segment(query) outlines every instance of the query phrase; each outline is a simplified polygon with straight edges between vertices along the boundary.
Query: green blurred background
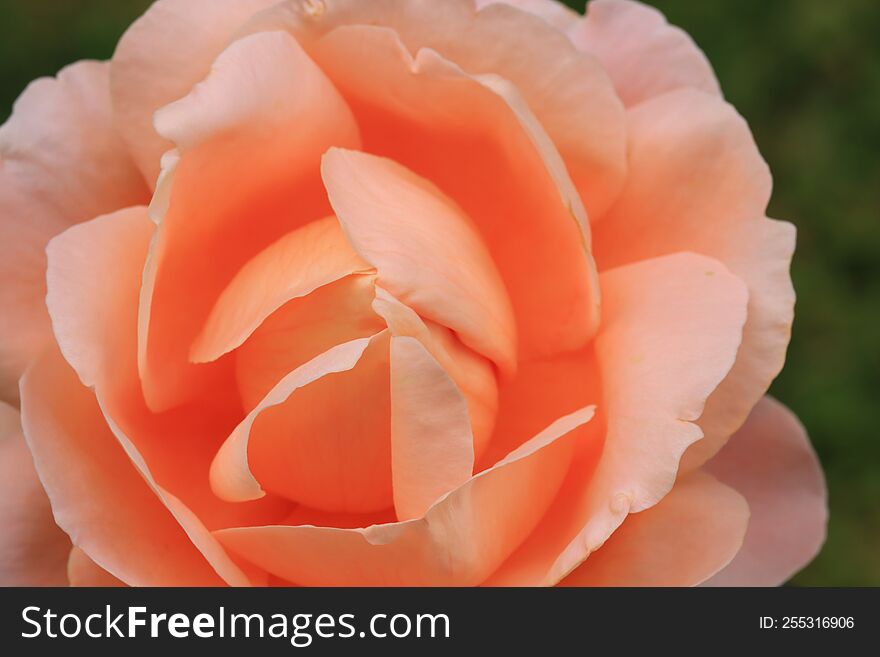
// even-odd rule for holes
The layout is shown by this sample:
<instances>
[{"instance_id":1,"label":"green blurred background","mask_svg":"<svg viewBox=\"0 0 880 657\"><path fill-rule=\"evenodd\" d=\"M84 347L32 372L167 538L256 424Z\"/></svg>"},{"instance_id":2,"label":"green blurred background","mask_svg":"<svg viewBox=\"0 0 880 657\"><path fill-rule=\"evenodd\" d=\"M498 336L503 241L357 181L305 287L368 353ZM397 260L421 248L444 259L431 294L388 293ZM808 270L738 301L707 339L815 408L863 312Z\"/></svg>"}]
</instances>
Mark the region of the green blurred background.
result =
<instances>
[{"instance_id":1,"label":"green blurred background","mask_svg":"<svg viewBox=\"0 0 880 657\"><path fill-rule=\"evenodd\" d=\"M830 492L831 517L828 541L819 557L792 581L802 585L880 585L880 338L880 0L651 0L670 20L690 33L713 63L727 98L747 118L776 179L770 215L791 220L799 227L799 243L793 271L798 297L797 318L787 365L771 392L795 410L808 429L826 470ZM7 119L13 100L30 81L82 58L108 58L124 28L150 4L150 0L0 0L0 121ZM569 0L568 4L582 10L584 0Z\"/></svg>"}]
</instances>

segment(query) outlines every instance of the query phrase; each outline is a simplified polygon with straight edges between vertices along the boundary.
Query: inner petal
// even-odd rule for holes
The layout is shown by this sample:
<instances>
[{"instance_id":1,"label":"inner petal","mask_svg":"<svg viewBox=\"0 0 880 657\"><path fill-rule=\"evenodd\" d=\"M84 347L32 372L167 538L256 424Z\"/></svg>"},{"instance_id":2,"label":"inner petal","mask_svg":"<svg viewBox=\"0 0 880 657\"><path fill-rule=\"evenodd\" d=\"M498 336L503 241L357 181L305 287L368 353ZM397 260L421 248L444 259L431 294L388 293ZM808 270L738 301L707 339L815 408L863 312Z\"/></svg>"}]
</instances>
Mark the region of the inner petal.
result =
<instances>
[{"instance_id":1,"label":"inner petal","mask_svg":"<svg viewBox=\"0 0 880 657\"><path fill-rule=\"evenodd\" d=\"M393 505L391 461L391 408L389 342L387 336L371 342L356 365L350 370L329 374L299 389L282 404L267 409L258 416L251 430L248 458L253 474L266 490L320 510L353 513L379 511Z\"/></svg>"},{"instance_id":2,"label":"inner petal","mask_svg":"<svg viewBox=\"0 0 880 657\"><path fill-rule=\"evenodd\" d=\"M255 407L284 376L331 348L351 340L372 336L385 329L385 323L372 309L375 276L354 274L318 288L306 296L293 299L272 314L259 326L245 343L234 352L237 386L244 408L249 410Z\"/></svg>"},{"instance_id":3,"label":"inner petal","mask_svg":"<svg viewBox=\"0 0 880 657\"><path fill-rule=\"evenodd\" d=\"M454 330L466 344L495 361L504 370L511 371L515 368L516 348L515 323L504 285L480 236L460 209L432 184L390 160L357 152L332 149L323 158L322 173L333 206L356 251L378 269L379 283L420 314Z\"/></svg>"},{"instance_id":4,"label":"inner petal","mask_svg":"<svg viewBox=\"0 0 880 657\"><path fill-rule=\"evenodd\" d=\"M349 245L335 217L331 216L293 230L257 255L241 269L217 301L201 333L192 346L190 357L193 362L209 362L240 346L267 317L291 299L303 297L320 287L356 272L367 272L371 267L361 260Z\"/></svg>"}]
</instances>

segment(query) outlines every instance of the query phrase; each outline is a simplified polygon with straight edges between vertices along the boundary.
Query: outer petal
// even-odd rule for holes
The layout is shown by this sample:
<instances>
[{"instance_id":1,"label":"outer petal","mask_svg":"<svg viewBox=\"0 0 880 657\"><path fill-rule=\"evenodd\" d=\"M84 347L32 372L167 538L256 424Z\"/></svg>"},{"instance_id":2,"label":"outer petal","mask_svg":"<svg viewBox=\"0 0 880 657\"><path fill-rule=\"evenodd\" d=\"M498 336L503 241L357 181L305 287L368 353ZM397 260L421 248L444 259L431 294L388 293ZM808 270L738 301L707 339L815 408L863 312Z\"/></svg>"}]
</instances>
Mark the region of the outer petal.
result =
<instances>
[{"instance_id":1,"label":"outer petal","mask_svg":"<svg viewBox=\"0 0 880 657\"><path fill-rule=\"evenodd\" d=\"M668 24L661 12L645 4L631 0L593 0L588 3L586 17L569 29L569 35L576 47L597 57L610 75L619 96L628 107L675 89L693 88L720 95L718 82L706 57L685 31Z\"/></svg>"},{"instance_id":2,"label":"outer petal","mask_svg":"<svg viewBox=\"0 0 880 657\"><path fill-rule=\"evenodd\" d=\"M580 15L572 9L556 0L476 0L475 4L479 9L494 4L506 4L540 17L557 29L564 32L571 28L577 21Z\"/></svg>"},{"instance_id":3,"label":"outer petal","mask_svg":"<svg viewBox=\"0 0 880 657\"><path fill-rule=\"evenodd\" d=\"M568 468L575 445L585 438L582 427L592 418L593 408L587 408L560 419L489 470L477 475L433 505L422 519L358 529L303 526L246 527L219 531L217 535L224 544L244 558L289 581L304 585L472 585L483 581L533 529L545 512Z\"/></svg>"},{"instance_id":4,"label":"outer petal","mask_svg":"<svg viewBox=\"0 0 880 657\"><path fill-rule=\"evenodd\" d=\"M34 469L33 460L21 433L20 419L17 410L0 401L0 527L0 586L63 586L67 584L66 561L71 542L55 523L47 496Z\"/></svg>"},{"instance_id":5,"label":"outer petal","mask_svg":"<svg viewBox=\"0 0 880 657\"><path fill-rule=\"evenodd\" d=\"M22 417L24 429L37 469L48 493L56 519L76 544L104 569L128 584L144 586L217 585L224 583L135 468L109 427L92 393L80 385L59 354L50 351L32 366L22 380Z\"/></svg>"},{"instance_id":6,"label":"outer petal","mask_svg":"<svg viewBox=\"0 0 880 657\"><path fill-rule=\"evenodd\" d=\"M253 14L274 3L278 0L158 0L124 34L118 45L112 61L112 90L116 124L145 178L154 186L160 170L160 157L173 146L153 129L153 115L159 108L186 95L196 83L207 75L215 58L228 44L235 30Z\"/></svg>"},{"instance_id":7,"label":"outer petal","mask_svg":"<svg viewBox=\"0 0 880 657\"><path fill-rule=\"evenodd\" d=\"M657 505L639 513L631 514L603 545L559 584L565 586L690 586L699 584L728 564L742 544L749 520L749 506L740 494L704 473L694 473L676 483L672 490Z\"/></svg>"},{"instance_id":8,"label":"outer petal","mask_svg":"<svg viewBox=\"0 0 880 657\"><path fill-rule=\"evenodd\" d=\"M689 472L713 455L745 419L783 365L793 314L794 294L788 269L794 247L794 227L764 218L772 181L744 120L728 105L715 96L692 90L683 90L663 95L630 111L630 174L626 188L604 222L595 227L596 252L600 270L680 250L690 250L717 258L748 285L749 293L748 319L735 366L710 399L699 423L706 436L687 454L683 468Z\"/></svg>"},{"instance_id":9,"label":"outer petal","mask_svg":"<svg viewBox=\"0 0 880 657\"><path fill-rule=\"evenodd\" d=\"M32 83L16 102L12 116L0 129L0 280L0 294L0 399L15 400L18 395L17 380L30 360L37 356L50 334L45 305L45 246L49 239L72 224L130 205L145 202L147 189L112 126L107 65L96 62L80 62L61 71L57 78L43 78Z\"/></svg>"},{"instance_id":10,"label":"outer petal","mask_svg":"<svg viewBox=\"0 0 880 657\"><path fill-rule=\"evenodd\" d=\"M124 583L99 566L82 550L74 546L70 551L67 566L67 572L70 586L77 587L125 587Z\"/></svg>"},{"instance_id":11,"label":"outer petal","mask_svg":"<svg viewBox=\"0 0 880 657\"><path fill-rule=\"evenodd\" d=\"M230 362L196 365L189 363L189 351L218 297L246 262L292 229L332 214L318 173L321 155L331 146L358 146L358 132L353 116L330 82L288 34L276 32L253 35L235 42L216 59L211 74L186 97L162 109L155 118L158 131L179 146L179 158L170 157L151 209L160 226L146 268L141 300L139 335L139 367L148 404L154 411L166 410L232 380Z\"/></svg>"},{"instance_id":12,"label":"outer petal","mask_svg":"<svg viewBox=\"0 0 880 657\"><path fill-rule=\"evenodd\" d=\"M803 427L790 411L772 398L766 397L754 408L746 423L731 439L718 455L705 465L705 469L744 495L753 511L743 546L732 563L706 583L715 586L775 586L783 583L813 559L825 539L828 515L826 486L820 465Z\"/></svg>"},{"instance_id":13,"label":"outer petal","mask_svg":"<svg viewBox=\"0 0 880 657\"><path fill-rule=\"evenodd\" d=\"M516 328L507 293L490 255L476 230L456 206L430 183L392 161L361 153L333 149L323 157L322 174L334 209L355 250L378 271L380 284L424 317L446 326L458 334L464 343L491 359L508 372L514 369L516 360Z\"/></svg>"},{"instance_id":14,"label":"outer petal","mask_svg":"<svg viewBox=\"0 0 880 657\"><path fill-rule=\"evenodd\" d=\"M743 284L715 260L693 254L681 253L618 268L602 274L604 320L595 348L601 376L605 440L599 459L590 449L579 454L551 512L529 541L489 582L501 584L554 584L596 550L630 513L641 511L659 502L673 486L680 460L686 448L703 435L695 422L700 416L706 399L731 368L741 339L747 298Z\"/></svg>"}]
</instances>

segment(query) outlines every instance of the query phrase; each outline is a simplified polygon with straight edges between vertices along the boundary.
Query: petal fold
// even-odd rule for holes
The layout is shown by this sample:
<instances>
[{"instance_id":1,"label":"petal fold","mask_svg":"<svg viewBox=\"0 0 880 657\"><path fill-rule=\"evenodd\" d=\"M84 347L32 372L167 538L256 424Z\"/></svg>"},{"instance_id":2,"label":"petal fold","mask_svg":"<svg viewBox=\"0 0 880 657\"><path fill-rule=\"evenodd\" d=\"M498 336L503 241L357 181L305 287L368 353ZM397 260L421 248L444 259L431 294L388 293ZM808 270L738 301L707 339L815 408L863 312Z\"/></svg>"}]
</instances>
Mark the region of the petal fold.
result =
<instances>
[{"instance_id":1,"label":"petal fold","mask_svg":"<svg viewBox=\"0 0 880 657\"><path fill-rule=\"evenodd\" d=\"M332 216L308 224L289 233L259 253L241 269L217 301L204 327L192 347L189 358L194 362L209 362L242 345L267 317L292 299L306 296L318 288L354 273L367 273L372 268L360 258L350 246L336 218Z\"/></svg>"},{"instance_id":2,"label":"petal fold","mask_svg":"<svg viewBox=\"0 0 880 657\"><path fill-rule=\"evenodd\" d=\"M421 342L412 337L402 336L391 339L391 428L394 501L398 519L405 520L421 517L442 496L465 483L472 476L474 459L474 443L466 400L456 385Z\"/></svg>"}]
</instances>

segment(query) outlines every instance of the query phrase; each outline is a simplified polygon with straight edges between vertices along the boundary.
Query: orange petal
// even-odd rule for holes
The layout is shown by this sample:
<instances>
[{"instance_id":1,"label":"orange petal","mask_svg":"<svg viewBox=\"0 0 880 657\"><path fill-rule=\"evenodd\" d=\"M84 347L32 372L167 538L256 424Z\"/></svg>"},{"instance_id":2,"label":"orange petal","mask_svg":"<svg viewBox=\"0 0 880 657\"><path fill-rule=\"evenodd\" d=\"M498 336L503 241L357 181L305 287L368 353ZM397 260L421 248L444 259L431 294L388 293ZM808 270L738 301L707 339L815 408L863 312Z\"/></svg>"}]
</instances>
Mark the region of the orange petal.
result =
<instances>
[{"instance_id":1,"label":"orange petal","mask_svg":"<svg viewBox=\"0 0 880 657\"><path fill-rule=\"evenodd\" d=\"M480 12L475 12L472 0L447 0L433 3L420 0L395 0L389 1L336 0L324 3L321 12L308 11L308 3L286 2L261 14L248 26L250 30L288 29L312 53L316 40L343 26L380 26L394 31L413 55L422 49L432 50L470 74L510 81L559 151L591 217L601 215L610 204L623 184L626 162L626 140L624 110L605 71L596 59L579 51L557 27L578 15L558 3L547 0L512 0L502 3L477 2ZM374 85L374 67L354 58L346 65L362 77L366 86ZM370 93L381 106L387 88L377 83ZM406 165L424 175L423 171L404 160Z\"/></svg>"},{"instance_id":2,"label":"orange petal","mask_svg":"<svg viewBox=\"0 0 880 657\"><path fill-rule=\"evenodd\" d=\"M265 494L260 482L251 471L248 459L255 458L274 484L286 495L315 497L319 508L347 496L350 491L341 487L334 492L322 476L335 467L344 469L347 474L357 476L359 471L370 471L371 462L358 463L355 455L351 458L340 452L338 438L345 438L344 432L372 439L356 427L363 419L357 411L378 411L384 404L372 405L382 397L372 398L381 391L358 384L375 383L363 380L365 373L379 376L382 368L374 356L382 353L381 344L374 345L365 372L341 379L331 375L350 372L361 361L372 341L384 343L387 363L387 337L384 333L374 339L363 338L338 345L301 366L280 380L266 396L235 429L217 453L210 471L211 486L218 496L231 502L260 498ZM252 435L258 436L261 430L265 432L266 450L249 445ZM357 400L357 395L367 395L364 407L349 406ZM311 458L297 459L297 448L311 451ZM334 400L344 407L340 414L333 416ZM303 471L300 477L291 476L290 466ZM314 404L312 412L305 413L303 403ZM390 454L387 496L390 506ZM264 412L263 426L257 424ZM336 509L329 510L351 511L356 509ZM312 499L302 499L308 505ZM359 501L351 498L351 505Z\"/></svg>"},{"instance_id":3,"label":"orange petal","mask_svg":"<svg viewBox=\"0 0 880 657\"><path fill-rule=\"evenodd\" d=\"M595 356L590 348L549 357L520 361L515 378L501 382L498 391L497 415L494 429L487 449L478 462L476 470L481 471L490 466L518 447L554 419L571 413L588 405L597 404L601 401L600 378Z\"/></svg>"},{"instance_id":4,"label":"orange petal","mask_svg":"<svg viewBox=\"0 0 880 657\"><path fill-rule=\"evenodd\" d=\"M406 336L416 338L449 376L464 396L466 400L474 442L473 449L475 457L479 457L485 450L493 430L498 404L498 388L495 369L490 361L463 345L452 331L429 321L425 321L413 311L380 287L376 287L372 309L385 320L393 336ZM544 423L535 427L536 431L561 413L546 418ZM495 459L492 464L512 449L512 447Z\"/></svg>"},{"instance_id":5,"label":"orange petal","mask_svg":"<svg viewBox=\"0 0 880 657\"><path fill-rule=\"evenodd\" d=\"M190 356L192 362L209 362L238 347L259 327L268 316L292 299L306 296L318 288L357 272L370 271L370 266L360 259L349 244L335 217L331 216L308 224L292 231L262 251L241 269L217 301L201 333L192 346Z\"/></svg>"},{"instance_id":6,"label":"orange petal","mask_svg":"<svg viewBox=\"0 0 880 657\"><path fill-rule=\"evenodd\" d=\"M320 155L332 145L353 146L358 144L357 127L349 110L328 80L289 35L278 32L253 35L235 42L216 59L211 74L186 97L160 110L155 118L158 131L179 146L180 154L168 158L151 210L160 227L145 272L139 328L139 366L149 407L156 411L166 410L232 378L232 371L219 362L198 366L189 363L189 350L222 291L246 262L292 229L331 214L319 173Z\"/></svg>"},{"instance_id":7,"label":"orange petal","mask_svg":"<svg viewBox=\"0 0 880 657\"><path fill-rule=\"evenodd\" d=\"M356 364L348 369L328 372L300 387L282 403L267 408L264 401L249 432L248 458L255 477L266 489L287 499L318 509L334 512L365 513L384 510L392 505L391 410L389 371L389 334L384 331L371 340ZM316 367L313 361L302 368Z\"/></svg>"},{"instance_id":8,"label":"orange petal","mask_svg":"<svg viewBox=\"0 0 880 657\"><path fill-rule=\"evenodd\" d=\"M649 5L631 0L592 0L587 7L586 17L568 29L569 36L578 48L596 56L610 76L621 99L629 107L676 89L693 88L720 95L719 85L708 60L686 32L677 27L668 24L662 13Z\"/></svg>"},{"instance_id":9,"label":"orange petal","mask_svg":"<svg viewBox=\"0 0 880 657\"><path fill-rule=\"evenodd\" d=\"M361 529L348 529L296 526L245 527L217 531L216 535L231 550L281 578L304 585L471 585L479 583L496 568L535 527L564 477L576 442L582 434L581 427L591 419L593 410L589 408L560 419L491 469L477 475L433 505L423 518Z\"/></svg>"},{"instance_id":10,"label":"orange petal","mask_svg":"<svg viewBox=\"0 0 880 657\"><path fill-rule=\"evenodd\" d=\"M67 566L67 572L70 586L77 587L125 587L124 583L99 566L82 550L74 546L70 551Z\"/></svg>"},{"instance_id":11,"label":"orange petal","mask_svg":"<svg viewBox=\"0 0 880 657\"><path fill-rule=\"evenodd\" d=\"M92 393L83 387L57 352L49 351L31 367L22 380L22 422L37 470L45 484L57 522L97 564L127 584L144 586L219 585L224 581L199 550L157 494L155 484L145 479L132 462L137 453L131 450L129 455L111 431ZM247 583L243 576L234 577L234 568L226 575L235 583Z\"/></svg>"},{"instance_id":12,"label":"orange petal","mask_svg":"<svg viewBox=\"0 0 880 657\"><path fill-rule=\"evenodd\" d=\"M337 28L319 41L314 55L344 94L358 117L366 152L387 156L434 184L469 216L489 249L512 302L521 352L535 354L580 347L590 338L598 322L598 284L589 249L589 236L581 201L552 142L511 85L494 76L472 77L431 50L422 50L413 59L395 33L385 28L354 26Z\"/></svg>"},{"instance_id":13,"label":"orange petal","mask_svg":"<svg viewBox=\"0 0 880 657\"><path fill-rule=\"evenodd\" d=\"M331 149L322 160L322 174L333 207L355 250L377 269L381 285L424 317L446 326L457 333L464 343L495 361L503 370L512 371L516 360L516 329L505 288L485 246L469 221L454 204L430 183L390 160L356 152Z\"/></svg>"},{"instance_id":14,"label":"orange petal","mask_svg":"<svg viewBox=\"0 0 880 657\"><path fill-rule=\"evenodd\" d=\"M828 518L827 491L820 464L803 427L791 411L772 398L766 396L754 409L746 423L730 440L717 456L706 464L705 469L744 495L751 509L751 518L742 549L727 567L705 584L714 586L774 586L782 584L814 558L825 539Z\"/></svg>"},{"instance_id":15,"label":"orange petal","mask_svg":"<svg viewBox=\"0 0 880 657\"><path fill-rule=\"evenodd\" d=\"M138 206L119 211L70 228L53 239L46 248L48 259L46 301L58 346L85 386L101 385L105 391L126 391L136 384L135 343L137 296L140 286L143 265L155 226L149 219L146 207Z\"/></svg>"},{"instance_id":16,"label":"orange petal","mask_svg":"<svg viewBox=\"0 0 880 657\"><path fill-rule=\"evenodd\" d=\"M0 586L66 586L67 582L65 567L70 541L64 532L56 525L46 493L35 471L32 458L21 432L20 418L17 410L0 401L0 527Z\"/></svg>"},{"instance_id":17,"label":"orange petal","mask_svg":"<svg viewBox=\"0 0 880 657\"><path fill-rule=\"evenodd\" d=\"M618 268L601 274L604 304L603 326L595 345L602 386L602 419L606 425L604 443L598 460L590 444L581 454L550 513L531 539L489 582L494 584L553 585L598 548L629 514L653 506L671 490L683 452L703 435L696 424L706 400L732 366L741 339L747 296L743 284L714 259L683 252Z\"/></svg>"},{"instance_id":18,"label":"orange petal","mask_svg":"<svg viewBox=\"0 0 880 657\"><path fill-rule=\"evenodd\" d=\"M45 306L45 245L52 237L71 225L126 206L146 202L148 191L118 135L113 131L107 65L95 62L80 62L62 70L56 78L42 78L32 83L15 103L11 117L0 129L0 281L0 308L0 399L15 401L18 396L18 379L29 362L38 355L51 333Z\"/></svg>"},{"instance_id":19,"label":"orange petal","mask_svg":"<svg viewBox=\"0 0 880 657\"><path fill-rule=\"evenodd\" d=\"M208 463L219 437L223 436L229 413L216 408L181 409L170 416L153 416L146 411L141 398L136 365L137 296L141 280L140 274L153 226L142 208L132 208L73 227L53 240L49 248L49 306L60 347L85 384L95 386L103 408L97 408L93 394L76 391L95 417L92 422L100 427L96 445L107 435L118 442L152 490L155 504L165 505L171 521L178 520L187 533L231 583L245 582L242 573L231 563L206 532L204 522L211 523L211 529L222 525L223 519L239 524L243 515L266 519L281 517L274 509L225 508L207 490ZM79 543L94 558L99 558L87 544ZM39 400L52 408L52 400Z\"/></svg>"},{"instance_id":20,"label":"orange petal","mask_svg":"<svg viewBox=\"0 0 880 657\"><path fill-rule=\"evenodd\" d=\"M394 503L398 519L405 520L421 517L442 496L465 483L472 476L474 460L474 440L471 430L467 402L457 386L421 342L411 337L402 336L391 339L391 436Z\"/></svg>"},{"instance_id":21,"label":"orange petal","mask_svg":"<svg viewBox=\"0 0 880 657\"><path fill-rule=\"evenodd\" d=\"M710 399L699 423L706 436L686 456L683 469L688 472L706 461L742 423L783 365L793 317L794 294L789 273L795 230L790 224L764 218L772 181L744 120L718 97L693 90L679 90L651 100L630 111L630 177L623 193L605 221L595 227L595 250L601 270L685 249L715 257L746 283L749 290L748 319L735 366Z\"/></svg>"},{"instance_id":22,"label":"orange petal","mask_svg":"<svg viewBox=\"0 0 880 657\"><path fill-rule=\"evenodd\" d=\"M156 0L144 15L132 24L120 40L112 59L112 90L116 124L150 186L155 185L160 169L160 157L173 145L154 130L152 117L158 109L188 94L194 85L209 73L212 62L229 43L237 28L254 14L278 0Z\"/></svg>"},{"instance_id":23,"label":"orange petal","mask_svg":"<svg viewBox=\"0 0 880 657\"><path fill-rule=\"evenodd\" d=\"M749 506L739 493L706 474L694 473L678 482L658 504L644 511L630 515L602 546L561 582L561 586L617 586L693 586L699 584L728 564L740 548L749 522Z\"/></svg>"},{"instance_id":24,"label":"orange petal","mask_svg":"<svg viewBox=\"0 0 880 657\"><path fill-rule=\"evenodd\" d=\"M384 323L371 307L375 292L375 275L352 275L321 287L306 296L291 300L267 318L235 353L236 374L239 394L245 409L250 412L284 376L333 347L360 338L368 338L387 328Z\"/></svg>"}]
</instances>

